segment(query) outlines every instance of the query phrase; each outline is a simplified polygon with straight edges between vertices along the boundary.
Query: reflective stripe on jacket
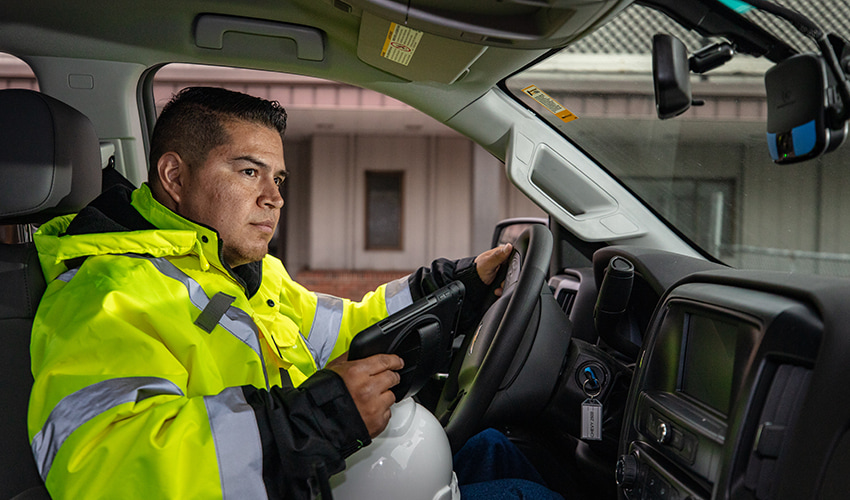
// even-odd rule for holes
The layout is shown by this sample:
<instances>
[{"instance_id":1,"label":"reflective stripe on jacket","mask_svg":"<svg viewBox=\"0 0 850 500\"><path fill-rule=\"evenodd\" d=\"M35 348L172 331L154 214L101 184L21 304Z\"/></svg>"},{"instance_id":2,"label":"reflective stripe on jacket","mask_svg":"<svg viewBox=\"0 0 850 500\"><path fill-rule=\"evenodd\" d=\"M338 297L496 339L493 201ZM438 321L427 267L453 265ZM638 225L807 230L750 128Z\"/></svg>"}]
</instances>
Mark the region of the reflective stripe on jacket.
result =
<instances>
[{"instance_id":1,"label":"reflective stripe on jacket","mask_svg":"<svg viewBox=\"0 0 850 500\"><path fill-rule=\"evenodd\" d=\"M292 280L279 260L267 255L260 266L261 280L255 294L220 260L218 233L182 218L155 201L146 185L132 193L132 206L157 229L64 235L74 216L57 218L42 226L35 238L48 286L34 323L31 351L34 382L28 420L32 447L41 474L54 498L268 498L293 489L309 490L310 469L272 478L275 468L308 468L325 460L338 470L342 459L369 439L340 377L325 370L309 379L330 360L345 352L354 334L413 302L407 278L382 286L359 302L311 293ZM295 487L280 484L286 477L305 482ZM354 425L342 425L339 415L354 419ZM297 389L280 389L291 382Z\"/></svg>"}]
</instances>

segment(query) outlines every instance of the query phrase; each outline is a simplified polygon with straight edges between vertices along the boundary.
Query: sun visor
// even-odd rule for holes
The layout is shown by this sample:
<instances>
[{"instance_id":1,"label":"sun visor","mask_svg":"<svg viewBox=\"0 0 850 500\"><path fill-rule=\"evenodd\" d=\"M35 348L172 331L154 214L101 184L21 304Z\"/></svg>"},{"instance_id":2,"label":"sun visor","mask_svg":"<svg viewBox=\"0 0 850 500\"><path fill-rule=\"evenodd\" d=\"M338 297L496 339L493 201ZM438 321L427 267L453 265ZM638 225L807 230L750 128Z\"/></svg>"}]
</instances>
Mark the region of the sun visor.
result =
<instances>
[{"instance_id":1,"label":"sun visor","mask_svg":"<svg viewBox=\"0 0 850 500\"><path fill-rule=\"evenodd\" d=\"M543 49L563 46L612 16L629 4L632 0L478 0L474 2L465 2L441 0L345 0L350 4L366 12L402 26L448 39L488 46L528 49ZM443 52L443 56L456 55L452 52Z\"/></svg>"},{"instance_id":2,"label":"sun visor","mask_svg":"<svg viewBox=\"0 0 850 500\"><path fill-rule=\"evenodd\" d=\"M411 81L432 81L440 83L450 84L464 76L470 66L486 51L487 47L444 38L410 28L404 25L385 20L367 12L363 12L358 43L358 57L364 62L389 73Z\"/></svg>"}]
</instances>

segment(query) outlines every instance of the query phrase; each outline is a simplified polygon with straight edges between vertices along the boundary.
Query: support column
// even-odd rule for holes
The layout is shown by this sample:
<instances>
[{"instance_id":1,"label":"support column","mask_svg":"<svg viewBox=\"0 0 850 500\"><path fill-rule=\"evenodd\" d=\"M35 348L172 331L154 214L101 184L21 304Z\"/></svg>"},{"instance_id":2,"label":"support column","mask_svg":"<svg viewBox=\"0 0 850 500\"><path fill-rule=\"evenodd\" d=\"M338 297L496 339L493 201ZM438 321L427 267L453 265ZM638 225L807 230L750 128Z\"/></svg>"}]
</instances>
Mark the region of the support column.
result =
<instances>
[{"instance_id":1,"label":"support column","mask_svg":"<svg viewBox=\"0 0 850 500\"><path fill-rule=\"evenodd\" d=\"M500 178L505 175L502 163L476 143L472 150L472 254L477 254L490 248L492 233L496 223L500 220L502 211L500 206L506 202L502 198L502 192L500 188Z\"/></svg>"}]
</instances>

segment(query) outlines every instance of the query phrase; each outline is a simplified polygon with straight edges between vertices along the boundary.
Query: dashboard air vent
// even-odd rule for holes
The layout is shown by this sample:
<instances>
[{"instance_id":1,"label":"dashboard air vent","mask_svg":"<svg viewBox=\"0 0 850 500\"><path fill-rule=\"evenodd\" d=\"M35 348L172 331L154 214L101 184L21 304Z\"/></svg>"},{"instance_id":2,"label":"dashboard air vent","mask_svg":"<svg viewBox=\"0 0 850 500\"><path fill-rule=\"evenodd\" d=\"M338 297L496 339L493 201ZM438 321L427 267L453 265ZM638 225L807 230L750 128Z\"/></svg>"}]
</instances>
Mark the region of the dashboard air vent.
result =
<instances>
[{"instance_id":1,"label":"dashboard air vent","mask_svg":"<svg viewBox=\"0 0 850 500\"><path fill-rule=\"evenodd\" d=\"M744 476L744 486L752 492L758 500L777 497L775 489L778 483L776 475L778 471L777 465L787 438L793 428L809 386L812 371L803 367L785 364L779 366L774 376L757 424L756 435Z\"/></svg>"},{"instance_id":2,"label":"dashboard air vent","mask_svg":"<svg viewBox=\"0 0 850 500\"><path fill-rule=\"evenodd\" d=\"M557 293L556 299L558 303L567 316L569 316L575 300L576 296L576 290L569 289L565 288L561 288Z\"/></svg>"}]
</instances>

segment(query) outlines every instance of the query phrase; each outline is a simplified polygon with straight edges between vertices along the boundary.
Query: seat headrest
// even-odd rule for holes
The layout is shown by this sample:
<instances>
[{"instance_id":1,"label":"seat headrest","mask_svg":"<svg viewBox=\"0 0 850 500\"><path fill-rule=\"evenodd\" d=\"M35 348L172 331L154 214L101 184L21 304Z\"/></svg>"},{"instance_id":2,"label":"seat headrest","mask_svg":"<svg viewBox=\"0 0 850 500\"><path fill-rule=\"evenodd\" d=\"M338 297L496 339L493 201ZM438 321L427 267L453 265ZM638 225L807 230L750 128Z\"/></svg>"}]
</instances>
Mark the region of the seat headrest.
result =
<instances>
[{"instance_id":1,"label":"seat headrest","mask_svg":"<svg viewBox=\"0 0 850 500\"><path fill-rule=\"evenodd\" d=\"M78 211L99 194L101 185L101 163L98 137L90 120L77 110L49 96L34 91L21 89L0 89L0 224L42 223L55 216Z\"/></svg>"}]
</instances>

